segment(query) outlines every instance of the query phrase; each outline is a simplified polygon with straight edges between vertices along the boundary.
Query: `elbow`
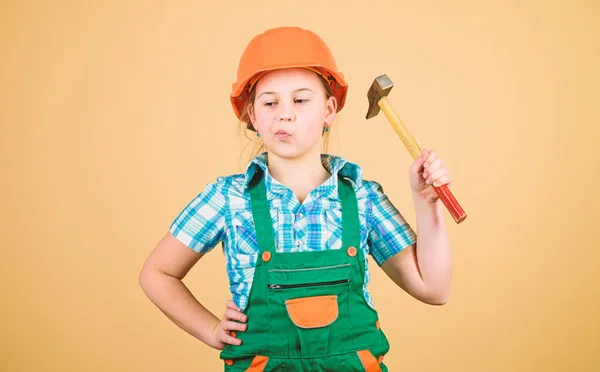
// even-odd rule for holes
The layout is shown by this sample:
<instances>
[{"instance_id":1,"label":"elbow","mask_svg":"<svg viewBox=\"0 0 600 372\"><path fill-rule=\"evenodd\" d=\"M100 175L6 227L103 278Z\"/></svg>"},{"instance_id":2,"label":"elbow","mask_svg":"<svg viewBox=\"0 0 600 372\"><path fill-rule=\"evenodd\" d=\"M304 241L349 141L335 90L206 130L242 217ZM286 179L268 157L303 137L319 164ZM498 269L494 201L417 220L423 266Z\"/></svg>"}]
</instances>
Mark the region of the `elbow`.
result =
<instances>
[{"instance_id":1,"label":"elbow","mask_svg":"<svg viewBox=\"0 0 600 372\"><path fill-rule=\"evenodd\" d=\"M147 280L147 276L146 271L144 268L142 268L139 273L138 278L138 284L145 292L145 288Z\"/></svg>"},{"instance_id":2,"label":"elbow","mask_svg":"<svg viewBox=\"0 0 600 372\"><path fill-rule=\"evenodd\" d=\"M138 284L142 289L146 293L152 279L153 274L151 269L146 265L144 265L141 269L138 275Z\"/></svg>"},{"instance_id":3,"label":"elbow","mask_svg":"<svg viewBox=\"0 0 600 372\"><path fill-rule=\"evenodd\" d=\"M171 275L163 270L151 264L146 263L140 270L138 276L138 284L145 293L149 296L154 295L158 289L166 285L168 281L174 278L180 281L182 278Z\"/></svg>"},{"instance_id":4,"label":"elbow","mask_svg":"<svg viewBox=\"0 0 600 372\"><path fill-rule=\"evenodd\" d=\"M423 302L430 305L437 306L442 306L448 303L450 294L449 291L439 291L441 292L431 294L425 298Z\"/></svg>"},{"instance_id":5,"label":"elbow","mask_svg":"<svg viewBox=\"0 0 600 372\"><path fill-rule=\"evenodd\" d=\"M448 300L448 298L446 297L438 297L440 298L436 298L429 302L430 305L437 306L442 306L447 304Z\"/></svg>"}]
</instances>

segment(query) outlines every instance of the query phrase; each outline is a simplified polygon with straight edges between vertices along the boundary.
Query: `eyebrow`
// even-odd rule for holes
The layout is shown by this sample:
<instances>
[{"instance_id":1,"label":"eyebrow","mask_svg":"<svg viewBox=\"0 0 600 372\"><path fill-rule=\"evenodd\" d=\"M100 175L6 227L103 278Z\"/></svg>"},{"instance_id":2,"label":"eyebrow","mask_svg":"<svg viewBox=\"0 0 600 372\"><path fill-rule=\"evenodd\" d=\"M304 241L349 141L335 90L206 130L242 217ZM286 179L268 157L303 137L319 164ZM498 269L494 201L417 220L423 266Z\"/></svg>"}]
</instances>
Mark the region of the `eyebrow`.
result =
<instances>
[{"instance_id":1,"label":"eyebrow","mask_svg":"<svg viewBox=\"0 0 600 372\"><path fill-rule=\"evenodd\" d=\"M293 91L292 93L295 93L306 90L313 92L314 94L315 92L308 88L301 88ZM260 94L256 99L260 98L261 96L266 94L270 94L274 95L278 93L276 92L264 92Z\"/></svg>"}]
</instances>

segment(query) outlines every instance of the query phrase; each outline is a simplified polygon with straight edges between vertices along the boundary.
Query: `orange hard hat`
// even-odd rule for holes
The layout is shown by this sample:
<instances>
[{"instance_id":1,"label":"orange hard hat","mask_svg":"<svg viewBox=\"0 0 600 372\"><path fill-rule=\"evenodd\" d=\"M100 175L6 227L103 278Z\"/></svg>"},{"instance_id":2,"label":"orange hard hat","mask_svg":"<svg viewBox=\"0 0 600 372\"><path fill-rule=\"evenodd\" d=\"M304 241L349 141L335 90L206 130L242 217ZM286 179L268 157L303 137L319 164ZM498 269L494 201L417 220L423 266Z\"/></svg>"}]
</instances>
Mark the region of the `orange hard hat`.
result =
<instances>
[{"instance_id":1,"label":"orange hard hat","mask_svg":"<svg viewBox=\"0 0 600 372\"><path fill-rule=\"evenodd\" d=\"M337 112L342 109L345 102L348 86L344 76L338 69L334 58L329 48L323 40L314 32L297 27L280 27L267 30L253 38L246 47L240 59L237 74L237 81L233 83L230 99L236 115L239 119L243 108L246 105L250 91L258 79L266 73L277 69L297 67L307 68L318 73L326 80L330 87L333 95L337 101Z\"/></svg>"}]
</instances>

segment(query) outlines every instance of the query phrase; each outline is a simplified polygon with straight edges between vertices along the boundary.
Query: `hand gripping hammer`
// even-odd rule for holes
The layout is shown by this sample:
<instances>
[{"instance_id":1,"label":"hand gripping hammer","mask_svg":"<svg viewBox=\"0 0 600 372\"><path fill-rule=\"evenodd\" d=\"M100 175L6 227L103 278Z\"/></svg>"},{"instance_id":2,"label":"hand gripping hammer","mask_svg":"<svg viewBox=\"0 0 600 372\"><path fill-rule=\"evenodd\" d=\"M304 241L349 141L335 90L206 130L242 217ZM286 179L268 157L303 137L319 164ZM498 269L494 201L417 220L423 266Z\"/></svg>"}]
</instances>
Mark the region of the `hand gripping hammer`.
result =
<instances>
[{"instance_id":1,"label":"hand gripping hammer","mask_svg":"<svg viewBox=\"0 0 600 372\"><path fill-rule=\"evenodd\" d=\"M375 116L382 110L408 150L414 159L418 158L421 155L422 151L390 103L387 97L393 86L392 82L386 74L376 77L367 94L369 105L366 120ZM449 189L446 185L439 187L432 186L435 190L457 224L462 222L466 218L466 214Z\"/></svg>"}]
</instances>

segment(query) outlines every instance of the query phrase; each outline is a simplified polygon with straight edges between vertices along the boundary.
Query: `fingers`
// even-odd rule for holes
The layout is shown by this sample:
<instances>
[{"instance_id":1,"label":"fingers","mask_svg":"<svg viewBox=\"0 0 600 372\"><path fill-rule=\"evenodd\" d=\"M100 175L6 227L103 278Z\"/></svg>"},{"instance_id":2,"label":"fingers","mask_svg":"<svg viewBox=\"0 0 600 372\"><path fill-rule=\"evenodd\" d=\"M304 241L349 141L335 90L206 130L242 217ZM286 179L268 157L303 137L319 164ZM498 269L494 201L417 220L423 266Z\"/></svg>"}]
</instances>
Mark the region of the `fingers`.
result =
<instances>
[{"instance_id":1,"label":"fingers","mask_svg":"<svg viewBox=\"0 0 600 372\"><path fill-rule=\"evenodd\" d=\"M222 321L222 327L223 331L219 334L222 342L234 345L239 345L242 343L241 339L237 338L235 331L245 331L248 325L239 323L232 321Z\"/></svg>"},{"instance_id":2,"label":"fingers","mask_svg":"<svg viewBox=\"0 0 600 372\"><path fill-rule=\"evenodd\" d=\"M226 306L225 319L241 321L242 322L246 322L247 320L247 315L245 315L237 305L230 299L226 302Z\"/></svg>"},{"instance_id":3,"label":"fingers","mask_svg":"<svg viewBox=\"0 0 600 372\"><path fill-rule=\"evenodd\" d=\"M221 333L219 336L220 341L227 344L236 345L241 345L242 341L241 339L235 337L235 332L224 332L226 333Z\"/></svg>"},{"instance_id":4,"label":"fingers","mask_svg":"<svg viewBox=\"0 0 600 372\"><path fill-rule=\"evenodd\" d=\"M222 341L225 343L233 345L241 345L242 342L241 339L234 337L229 334L225 334Z\"/></svg>"},{"instance_id":5,"label":"fingers","mask_svg":"<svg viewBox=\"0 0 600 372\"><path fill-rule=\"evenodd\" d=\"M439 187L445 184L449 184L451 181L451 179L446 168L442 167L441 167L435 171L430 175L426 178L426 184L431 184L436 187Z\"/></svg>"},{"instance_id":6,"label":"fingers","mask_svg":"<svg viewBox=\"0 0 600 372\"><path fill-rule=\"evenodd\" d=\"M427 156L426 160L425 160L423 165L426 170L433 162L437 157L437 154L433 151L428 150L424 149L423 151Z\"/></svg>"},{"instance_id":7,"label":"fingers","mask_svg":"<svg viewBox=\"0 0 600 372\"><path fill-rule=\"evenodd\" d=\"M241 309L230 299L226 301L226 309L231 309L239 311L241 311Z\"/></svg>"},{"instance_id":8,"label":"fingers","mask_svg":"<svg viewBox=\"0 0 600 372\"><path fill-rule=\"evenodd\" d=\"M437 158L432 161L429 166L425 167L424 171L423 172L423 177L426 178L431 175L436 171L440 169L443 165L441 159Z\"/></svg>"},{"instance_id":9,"label":"fingers","mask_svg":"<svg viewBox=\"0 0 600 372\"><path fill-rule=\"evenodd\" d=\"M441 159L437 157L437 155L434 151L430 151L428 156L423 165L424 166L423 177L425 180L426 184L431 184L436 187L442 186L446 184L451 184L452 180L447 170L443 165L443 163Z\"/></svg>"},{"instance_id":10,"label":"fingers","mask_svg":"<svg viewBox=\"0 0 600 372\"><path fill-rule=\"evenodd\" d=\"M231 309L227 309L225 313L225 317L226 319L235 320L242 322L246 322L247 320L247 315L246 315L239 311Z\"/></svg>"},{"instance_id":11,"label":"fingers","mask_svg":"<svg viewBox=\"0 0 600 372\"><path fill-rule=\"evenodd\" d=\"M240 323L232 321L224 321L223 328L226 331L245 331L247 328L247 324L244 323Z\"/></svg>"},{"instance_id":12,"label":"fingers","mask_svg":"<svg viewBox=\"0 0 600 372\"><path fill-rule=\"evenodd\" d=\"M243 313L239 307L230 299L226 301L226 310L219 326L221 330L218 335L218 337L222 343L234 345L241 345L242 340L236 337L235 331L243 331L247 330L247 324L241 323L247 321L247 315Z\"/></svg>"},{"instance_id":13,"label":"fingers","mask_svg":"<svg viewBox=\"0 0 600 372\"><path fill-rule=\"evenodd\" d=\"M215 334L218 340L223 343L234 345L240 345L242 342L242 340L236 337L236 331L244 331L248 328L246 324L239 323L232 321L226 320L222 320L219 326L219 331Z\"/></svg>"},{"instance_id":14,"label":"fingers","mask_svg":"<svg viewBox=\"0 0 600 372\"><path fill-rule=\"evenodd\" d=\"M444 185L450 185L451 183L451 178L446 174L445 174L441 176L434 181L433 181L432 185L436 187L440 187Z\"/></svg>"}]
</instances>

